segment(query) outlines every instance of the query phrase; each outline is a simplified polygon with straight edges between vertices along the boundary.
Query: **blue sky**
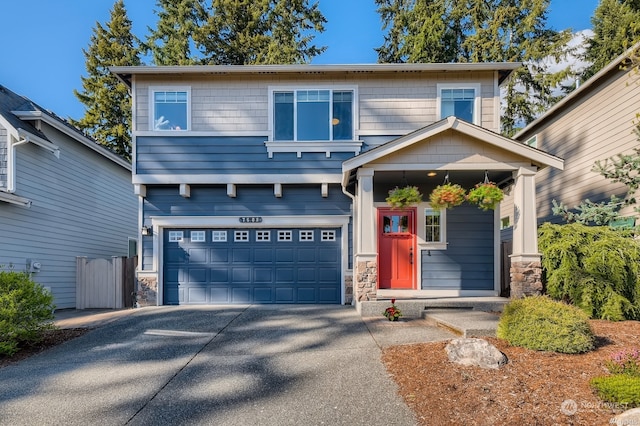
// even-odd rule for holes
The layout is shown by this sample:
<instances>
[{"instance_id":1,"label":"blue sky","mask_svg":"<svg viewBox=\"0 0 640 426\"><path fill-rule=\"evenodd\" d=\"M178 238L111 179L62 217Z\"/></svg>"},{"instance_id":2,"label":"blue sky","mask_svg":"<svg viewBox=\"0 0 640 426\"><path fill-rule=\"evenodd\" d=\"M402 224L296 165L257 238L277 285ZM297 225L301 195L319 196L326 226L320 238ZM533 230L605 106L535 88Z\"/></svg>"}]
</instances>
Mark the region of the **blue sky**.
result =
<instances>
[{"instance_id":1,"label":"blue sky","mask_svg":"<svg viewBox=\"0 0 640 426\"><path fill-rule=\"evenodd\" d=\"M80 77L85 74L85 60L82 50L87 49L97 21L103 24L108 21L115 0L4 0L0 5L0 84L17 93L25 96L62 117L81 118L84 113L84 106L78 102L72 90L82 90ZM374 63L377 58L374 48L380 46L383 40L380 22L374 0L319 0L320 9L328 21L325 32L316 38L316 44L328 46L327 52L313 60L313 64ZM577 31L591 28L590 19L600 0L551 0L548 23L551 27L558 30L569 28ZM124 0L128 15L133 23L133 32L140 38L147 36L147 26L154 26L157 18L153 11L156 7L156 0Z\"/></svg>"}]
</instances>

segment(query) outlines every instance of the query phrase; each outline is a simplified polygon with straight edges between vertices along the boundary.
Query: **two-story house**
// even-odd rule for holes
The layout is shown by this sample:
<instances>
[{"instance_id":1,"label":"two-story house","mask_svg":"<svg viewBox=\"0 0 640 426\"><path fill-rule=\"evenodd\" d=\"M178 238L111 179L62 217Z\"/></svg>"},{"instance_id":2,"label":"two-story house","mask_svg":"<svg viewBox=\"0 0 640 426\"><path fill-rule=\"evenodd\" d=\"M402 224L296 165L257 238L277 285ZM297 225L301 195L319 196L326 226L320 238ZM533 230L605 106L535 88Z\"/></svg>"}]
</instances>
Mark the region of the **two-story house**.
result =
<instances>
[{"instance_id":1,"label":"two-story house","mask_svg":"<svg viewBox=\"0 0 640 426\"><path fill-rule=\"evenodd\" d=\"M138 274L140 304L309 303L343 304L387 297L495 296L499 294L499 211L483 211L467 203L450 210L431 209L427 198L432 189L446 180L469 188L487 178L514 192L517 212L513 264L522 283L539 275L535 214L535 173L546 167L562 168L561 159L499 135L500 85L520 63L435 64L137 67L113 67L112 72L130 86L133 99L133 182L140 197L141 256ZM409 208L391 209L384 201L390 189L406 185L419 186L425 201Z\"/></svg>"},{"instance_id":2,"label":"two-story house","mask_svg":"<svg viewBox=\"0 0 640 426\"><path fill-rule=\"evenodd\" d=\"M51 291L58 309L77 307L77 257L106 258L113 256L134 256L139 232L137 221L138 200L131 182L131 164L97 143L54 113L0 85L0 270L28 271L32 279Z\"/></svg>"}]
</instances>

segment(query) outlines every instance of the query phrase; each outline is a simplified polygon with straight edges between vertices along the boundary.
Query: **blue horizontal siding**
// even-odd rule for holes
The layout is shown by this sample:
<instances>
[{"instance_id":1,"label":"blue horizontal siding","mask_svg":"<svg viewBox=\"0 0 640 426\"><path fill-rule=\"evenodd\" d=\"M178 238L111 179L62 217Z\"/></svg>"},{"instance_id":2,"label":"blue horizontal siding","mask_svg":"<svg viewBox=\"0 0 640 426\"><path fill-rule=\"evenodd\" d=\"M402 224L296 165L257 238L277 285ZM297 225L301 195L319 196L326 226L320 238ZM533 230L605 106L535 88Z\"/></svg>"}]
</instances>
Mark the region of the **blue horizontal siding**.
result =
<instances>
[{"instance_id":1,"label":"blue horizontal siding","mask_svg":"<svg viewBox=\"0 0 640 426\"><path fill-rule=\"evenodd\" d=\"M324 198L321 195L320 185L283 185L282 198L276 198L273 193L273 185L238 185L235 198L229 197L226 192L226 186L198 185L191 186L191 196L188 198L180 197L178 185L170 186L148 186L143 206L145 223L151 224L151 216L283 216L310 215L351 215L351 199L342 193L339 185L329 185L328 197ZM143 270L151 269L153 258L153 242L151 237L143 237L142 250ZM350 225L349 234L353 233Z\"/></svg>"},{"instance_id":2,"label":"blue horizontal siding","mask_svg":"<svg viewBox=\"0 0 640 426\"><path fill-rule=\"evenodd\" d=\"M447 236L448 246L446 250L431 250L422 252L422 289L487 290L493 290L494 286L494 211L485 212L472 205L464 204L447 211Z\"/></svg>"},{"instance_id":3,"label":"blue horizontal siding","mask_svg":"<svg viewBox=\"0 0 640 426\"><path fill-rule=\"evenodd\" d=\"M289 174L340 174L343 160L353 157L353 152L333 152L328 159L324 153L302 153L301 158L297 158L297 153L274 153L270 159L265 146L266 137L191 137L145 136L136 138L136 173L140 175L156 174L277 174L285 172Z\"/></svg>"}]
</instances>

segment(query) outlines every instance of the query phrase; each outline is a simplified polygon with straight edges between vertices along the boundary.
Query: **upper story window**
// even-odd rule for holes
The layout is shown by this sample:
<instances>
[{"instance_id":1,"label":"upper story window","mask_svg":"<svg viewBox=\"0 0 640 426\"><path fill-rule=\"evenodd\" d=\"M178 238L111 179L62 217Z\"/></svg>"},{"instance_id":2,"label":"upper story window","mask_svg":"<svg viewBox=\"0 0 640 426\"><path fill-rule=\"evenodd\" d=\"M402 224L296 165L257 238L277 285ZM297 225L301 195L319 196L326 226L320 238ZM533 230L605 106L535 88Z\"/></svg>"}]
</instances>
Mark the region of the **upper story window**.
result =
<instances>
[{"instance_id":1,"label":"upper story window","mask_svg":"<svg viewBox=\"0 0 640 426\"><path fill-rule=\"evenodd\" d=\"M150 96L152 100L151 116L152 130L157 131L184 131L189 129L190 101L190 88L174 87L169 88L165 87L163 88L150 88L151 92Z\"/></svg>"},{"instance_id":2,"label":"upper story window","mask_svg":"<svg viewBox=\"0 0 640 426\"><path fill-rule=\"evenodd\" d=\"M277 141L319 141L346 140L350 141L354 139L354 90L305 89L294 90L273 90L273 138Z\"/></svg>"},{"instance_id":3,"label":"upper story window","mask_svg":"<svg viewBox=\"0 0 640 426\"><path fill-rule=\"evenodd\" d=\"M438 106L440 113L438 118L443 119L449 116L453 116L471 123L480 124L480 84L438 84Z\"/></svg>"}]
</instances>

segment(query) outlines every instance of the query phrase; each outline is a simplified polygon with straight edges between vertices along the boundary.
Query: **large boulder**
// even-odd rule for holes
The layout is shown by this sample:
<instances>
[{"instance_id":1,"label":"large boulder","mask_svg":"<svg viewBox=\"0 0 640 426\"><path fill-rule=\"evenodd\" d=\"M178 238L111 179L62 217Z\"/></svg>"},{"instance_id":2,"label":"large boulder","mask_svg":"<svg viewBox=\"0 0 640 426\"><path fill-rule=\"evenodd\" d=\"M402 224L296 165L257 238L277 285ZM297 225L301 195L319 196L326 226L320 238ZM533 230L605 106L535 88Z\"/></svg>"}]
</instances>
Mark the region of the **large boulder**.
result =
<instances>
[{"instance_id":1,"label":"large boulder","mask_svg":"<svg viewBox=\"0 0 640 426\"><path fill-rule=\"evenodd\" d=\"M623 426L640 425L640 408L633 408L622 413L618 415L611 419L610 424L614 424L618 426Z\"/></svg>"},{"instance_id":2,"label":"large boulder","mask_svg":"<svg viewBox=\"0 0 640 426\"><path fill-rule=\"evenodd\" d=\"M483 368L497 369L507 363L507 357L494 346L485 340L476 338L460 338L451 340L446 347L447 354L450 361L467 366L477 366Z\"/></svg>"}]
</instances>

